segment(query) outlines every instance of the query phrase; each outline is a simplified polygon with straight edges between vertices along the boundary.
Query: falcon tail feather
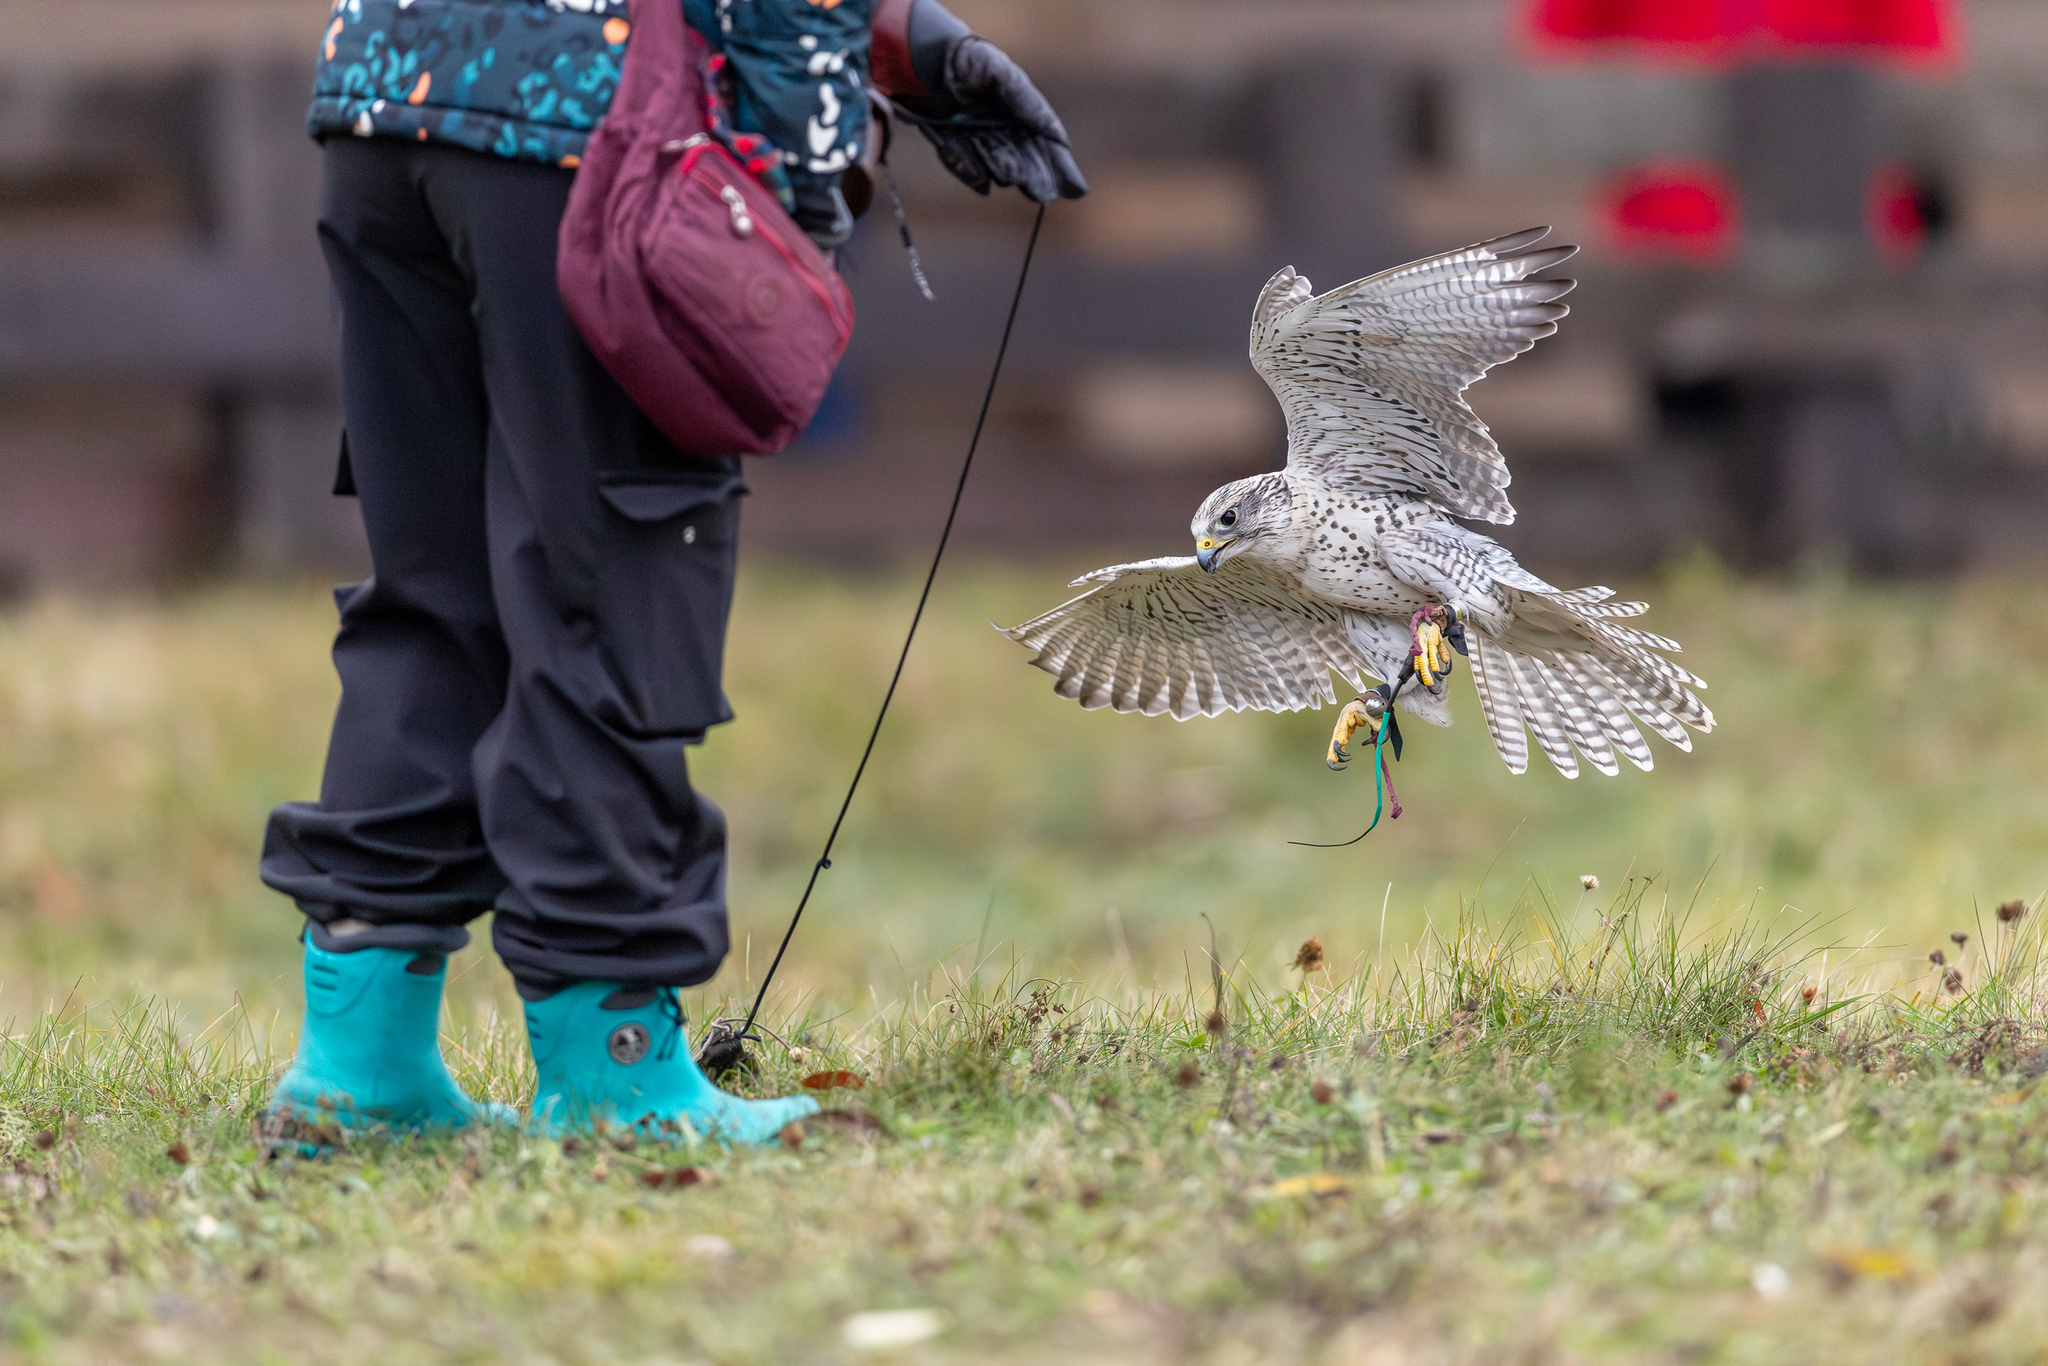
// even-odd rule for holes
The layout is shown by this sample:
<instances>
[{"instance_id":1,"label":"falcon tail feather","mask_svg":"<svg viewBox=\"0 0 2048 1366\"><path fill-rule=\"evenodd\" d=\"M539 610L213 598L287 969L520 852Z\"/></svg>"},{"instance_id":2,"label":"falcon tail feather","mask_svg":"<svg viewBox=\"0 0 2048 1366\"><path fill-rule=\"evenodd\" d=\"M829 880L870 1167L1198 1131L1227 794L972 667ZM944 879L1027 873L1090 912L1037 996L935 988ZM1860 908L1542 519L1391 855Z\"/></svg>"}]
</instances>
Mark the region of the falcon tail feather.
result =
<instances>
[{"instance_id":1,"label":"falcon tail feather","mask_svg":"<svg viewBox=\"0 0 2048 1366\"><path fill-rule=\"evenodd\" d=\"M1581 756L1604 774L1618 774L1618 756L1648 771L1654 759L1636 726L1644 725L1683 751L1692 749L1688 728L1711 732L1715 719L1693 690L1706 685L1653 650L1676 650L1679 646L1663 637L1612 624L1603 610L1606 589L1519 595L1517 619L1498 637L1479 631L1472 672L1490 734L1511 772L1526 771L1528 748L1523 728L1563 776L1576 777Z\"/></svg>"}]
</instances>

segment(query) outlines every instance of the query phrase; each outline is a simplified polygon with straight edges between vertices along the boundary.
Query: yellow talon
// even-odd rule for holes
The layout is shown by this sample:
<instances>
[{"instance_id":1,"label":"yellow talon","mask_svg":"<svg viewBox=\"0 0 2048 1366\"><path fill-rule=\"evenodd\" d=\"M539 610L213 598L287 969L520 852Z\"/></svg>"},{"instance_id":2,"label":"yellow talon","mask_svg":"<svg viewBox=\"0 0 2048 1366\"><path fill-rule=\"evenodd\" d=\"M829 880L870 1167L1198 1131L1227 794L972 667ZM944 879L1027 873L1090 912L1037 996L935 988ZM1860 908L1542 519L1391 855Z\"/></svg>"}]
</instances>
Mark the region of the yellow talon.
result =
<instances>
[{"instance_id":1,"label":"yellow talon","mask_svg":"<svg viewBox=\"0 0 2048 1366\"><path fill-rule=\"evenodd\" d=\"M1441 630L1433 621L1425 620L1417 630L1417 642L1421 651L1416 657L1416 671L1424 687L1434 686L1436 673L1442 671L1445 663L1439 662L1440 656L1449 654Z\"/></svg>"},{"instance_id":2,"label":"yellow talon","mask_svg":"<svg viewBox=\"0 0 2048 1366\"><path fill-rule=\"evenodd\" d=\"M1424 687L1435 686L1438 675L1448 672L1452 664L1453 655L1443 629L1432 616L1426 618L1417 626L1415 635L1418 652L1415 657L1415 671Z\"/></svg>"},{"instance_id":3,"label":"yellow talon","mask_svg":"<svg viewBox=\"0 0 2048 1366\"><path fill-rule=\"evenodd\" d=\"M1363 698L1357 698L1346 704L1340 713L1326 757L1326 765L1333 770L1342 770L1352 756L1345 747L1360 728L1368 728L1376 740L1380 721Z\"/></svg>"}]
</instances>

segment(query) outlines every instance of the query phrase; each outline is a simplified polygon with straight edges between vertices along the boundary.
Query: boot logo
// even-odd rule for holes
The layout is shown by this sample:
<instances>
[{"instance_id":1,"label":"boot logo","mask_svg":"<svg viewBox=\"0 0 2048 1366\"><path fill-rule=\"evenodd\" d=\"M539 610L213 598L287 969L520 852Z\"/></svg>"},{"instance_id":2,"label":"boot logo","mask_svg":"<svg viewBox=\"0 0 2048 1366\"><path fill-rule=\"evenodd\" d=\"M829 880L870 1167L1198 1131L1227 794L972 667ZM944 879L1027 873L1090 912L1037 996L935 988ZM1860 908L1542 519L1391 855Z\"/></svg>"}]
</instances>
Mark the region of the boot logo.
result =
<instances>
[{"instance_id":1,"label":"boot logo","mask_svg":"<svg viewBox=\"0 0 2048 1366\"><path fill-rule=\"evenodd\" d=\"M651 1044L651 1036L646 1027L637 1021L630 1021L615 1028L609 1036L607 1046L610 1057L617 1063L624 1065L634 1064L647 1055Z\"/></svg>"}]
</instances>

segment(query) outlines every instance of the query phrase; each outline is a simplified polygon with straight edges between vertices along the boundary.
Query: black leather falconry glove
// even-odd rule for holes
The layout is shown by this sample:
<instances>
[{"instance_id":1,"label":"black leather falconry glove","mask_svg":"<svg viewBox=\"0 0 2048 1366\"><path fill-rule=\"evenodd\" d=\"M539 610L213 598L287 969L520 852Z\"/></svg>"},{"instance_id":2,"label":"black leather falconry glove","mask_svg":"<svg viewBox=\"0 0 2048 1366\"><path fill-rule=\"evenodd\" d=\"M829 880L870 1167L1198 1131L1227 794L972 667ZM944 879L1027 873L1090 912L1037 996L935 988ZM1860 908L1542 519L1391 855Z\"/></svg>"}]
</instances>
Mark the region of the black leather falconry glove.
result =
<instances>
[{"instance_id":1,"label":"black leather falconry glove","mask_svg":"<svg viewBox=\"0 0 2048 1366\"><path fill-rule=\"evenodd\" d=\"M976 34L935 0L916 0L909 17L910 61L932 96L897 101L932 142L943 165L962 182L984 196L992 186L1014 187L1036 202L1084 196L1088 187L1071 153L1064 125L1022 68L991 42Z\"/></svg>"}]
</instances>

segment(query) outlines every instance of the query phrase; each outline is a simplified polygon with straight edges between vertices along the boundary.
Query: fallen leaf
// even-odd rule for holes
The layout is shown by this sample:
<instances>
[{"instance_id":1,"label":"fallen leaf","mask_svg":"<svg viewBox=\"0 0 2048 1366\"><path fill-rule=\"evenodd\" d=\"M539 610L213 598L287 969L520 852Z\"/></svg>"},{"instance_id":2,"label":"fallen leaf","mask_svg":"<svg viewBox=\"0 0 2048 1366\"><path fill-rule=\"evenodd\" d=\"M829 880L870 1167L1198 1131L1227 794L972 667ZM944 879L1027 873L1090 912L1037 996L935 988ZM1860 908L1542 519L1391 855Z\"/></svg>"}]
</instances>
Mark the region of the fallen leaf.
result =
<instances>
[{"instance_id":1,"label":"fallen leaf","mask_svg":"<svg viewBox=\"0 0 2048 1366\"><path fill-rule=\"evenodd\" d=\"M881 1120L861 1110L825 1110L807 1118L803 1123L806 1128L819 1127L838 1129L855 1135L868 1136L887 1133L887 1129Z\"/></svg>"},{"instance_id":2,"label":"fallen leaf","mask_svg":"<svg viewBox=\"0 0 2048 1366\"><path fill-rule=\"evenodd\" d=\"M839 1088L864 1089L866 1084L863 1078L852 1072L844 1069L814 1073L804 1078L801 1084L804 1088L814 1090L826 1090Z\"/></svg>"},{"instance_id":3,"label":"fallen leaf","mask_svg":"<svg viewBox=\"0 0 2048 1366\"><path fill-rule=\"evenodd\" d=\"M1680 1093L1674 1090L1667 1089L1660 1094L1654 1104L1654 1109L1660 1113L1667 1110L1680 1099Z\"/></svg>"},{"instance_id":4,"label":"fallen leaf","mask_svg":"<svg viewBox=\"0 0 2048 1366\"><path fill-rule=\"evenodd\" d=\"M1847 1131L1850 1123L1846 1120L1837 1122L1818 1132L1811 1141L1817 1146L1830 1142Z\"/></svg>"},{"instance_id":5,"label":"fallen leaf","mask_svg":"<svg viewBox=\"0 0 2048 1366\"><path fill-rule=\"evenodd\" d=\"M1912 1276L1912 1264L1903 1252L1890 1248L1834 1248L1822 1254L1822 1261L1837 1278L1895 1281L1904 1281Z\"/></svg>"},{"instance_id":6,"label":"fallen leaf","mask_svg":"<svg viewBox=\"0 0 2048 1366\"><path fill-rule=\"evenodd\" d=\"M1334 1195L1347 1192L1352 1184L1349 1179L1327 1172L1320 1172L1278 1181L1260 1193L1263 1198L1281 1198Z\"/></svg>"}]
</instances>

